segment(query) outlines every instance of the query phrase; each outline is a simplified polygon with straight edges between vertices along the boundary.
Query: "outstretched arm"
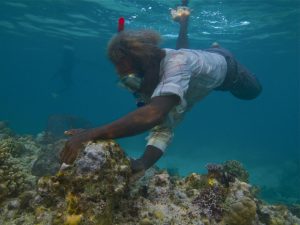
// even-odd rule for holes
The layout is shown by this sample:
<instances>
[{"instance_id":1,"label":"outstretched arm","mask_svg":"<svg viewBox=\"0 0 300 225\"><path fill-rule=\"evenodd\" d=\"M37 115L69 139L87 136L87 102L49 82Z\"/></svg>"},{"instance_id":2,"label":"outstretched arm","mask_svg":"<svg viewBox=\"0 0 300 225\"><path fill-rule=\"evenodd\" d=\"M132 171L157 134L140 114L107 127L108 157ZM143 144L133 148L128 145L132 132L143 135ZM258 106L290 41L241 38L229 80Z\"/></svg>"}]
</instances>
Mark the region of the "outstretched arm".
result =
<instances>
[{"instance_id":1,"label":"outstretched arm","mask_svg":"<svg viewBox=\"0 0 300 225\"><path fill-rule=\"evenodd\" d=\"M76 158L82 147L85 142L92 141L100 139L112 139L135 135L143 132L150 129L156 125L160 124L164 119L171 109L179 103L179 98L175 95L171 95L169 96L160 96L153 98L151 102L145 106L139 108L133 112L107 125L100 127L84 131L75 135L66 143L64 148L61 154L61 160L66 163L72 163Z\"/></svg>"},{"instance_id":2,"label":"outstretched arm","mask_svg":"<svg viewBox=\"0 0 300 225\"><path fill-rule=\"evenodd\" d=\"M188 17L183 17L179 22L180 26L178 38L176 44L176 49L185 48L189 48L188 35L187 36L188 30Z\"/></svg>"},{"instance_id":3,"label":"outstretched arm","mask_svg":"<svg viewBox=\"0 0 300 225\"><path fill-rule=\"evenodd\" d=\"M179 32L176 44L176 49L185 48L189 48L188 37L188 23L190 12L189 8L187 7L188 3L188 0L182 0L182 5L178 7L177 8L176 10L172 10L171 13L173 20L179 23L180 26L179 31Z\"/></svg>"},{"instance_id":4,"label":"outstretched arm","mask_svg":"<svg viewBox=\"0 0 300 225\"><path fill-rule=\"evenodd\" d=\"M188 6L189 0L182 0L182 6Z\"/></svg>"},{"instance_id":5,"label":"outstretched arm","mask_svg":"<svg viewBox=\"0 0 300 225\"><path fill-rule=\"evenodd\" d=\"M163 121L165 117L174 106L178 104L180 98L175 95L171 95L169 96L160 96L156 97L148 104L143 107L141 107L116 121L112 123L102 127L93 129L89 131L89 140L106 139L112 139L135 135L143 132L150 129L155 126L159 124Z\"/></svg>"}]
</instances>

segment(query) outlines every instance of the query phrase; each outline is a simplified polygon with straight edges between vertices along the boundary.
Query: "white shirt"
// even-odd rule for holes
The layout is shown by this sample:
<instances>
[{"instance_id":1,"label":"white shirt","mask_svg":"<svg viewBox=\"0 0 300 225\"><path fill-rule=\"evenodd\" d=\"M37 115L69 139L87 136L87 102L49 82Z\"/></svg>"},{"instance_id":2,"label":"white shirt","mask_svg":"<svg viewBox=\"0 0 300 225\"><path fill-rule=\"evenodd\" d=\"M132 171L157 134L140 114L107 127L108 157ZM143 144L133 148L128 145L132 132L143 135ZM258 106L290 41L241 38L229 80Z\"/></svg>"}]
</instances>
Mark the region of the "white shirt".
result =
<instances>
[{"instance_id":1,"label":"white shirt","mask_svg":"<svg viewBox=\"0 0 300 225\"><path fill-rule=\"evenodd\" d=\"M164 49L166 52L166 56L161 60L160 67L160 81L153 93L151 98L168 95L177 95L180 99L179 105L172 109L164 123L153 128L147 139L148 141L147 145L152 145L164 151L171 140L173 136L173 129L177 123L183 119L184 113L190 109L197 102L202 99L207 95L215 88L221 85L225 78L227 70L227 64L225 58L217 53L213 53L200 50L181 49L177 50L169 49Z\"/></svg>"}]
</instances>

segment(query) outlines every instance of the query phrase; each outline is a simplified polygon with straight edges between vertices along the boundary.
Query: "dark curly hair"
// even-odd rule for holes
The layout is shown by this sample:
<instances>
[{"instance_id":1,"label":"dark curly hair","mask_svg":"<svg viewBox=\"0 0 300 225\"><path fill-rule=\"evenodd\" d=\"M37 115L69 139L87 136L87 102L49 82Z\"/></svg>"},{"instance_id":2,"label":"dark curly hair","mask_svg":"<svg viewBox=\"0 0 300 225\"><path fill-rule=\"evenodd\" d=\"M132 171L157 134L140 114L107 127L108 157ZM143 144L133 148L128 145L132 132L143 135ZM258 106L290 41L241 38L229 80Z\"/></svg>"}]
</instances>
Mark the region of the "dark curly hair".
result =
<instances>
[{"instance_id":1,"label":"dark curly hair","mask_svg":"<svg viewBox=\"0 0 300 225\"><path fill-rule=\"evenodd\" d=\"M129 58L133 63L136 69L140 72L144 74L144 78L143 83L143 87L141 91L148 94L151 94L158 82L159 78L158 73L160 71L155 71L155 68L159 70L159 64L162 57L165 53L159 46L161 39L160 35L157 32L149 30L132 31L128 30L129 31L123 31L119 33L112 37L108 45L107 51L108 57L115 65L121 62L122 58Z\"/></svg>"},{"instance_id":2,"label":"dark curly hair","mask_svg":"<svg viewBox=\"0 0 300 225\"><path fill-rule=\"evenodd\" d=\"M161 49L159 48L159 44L161 40L160 36L157 32L149 30L132 31L128 30L129 31L123 31L119 33L112 37L108 44L107 52L110 60L116 65L122 58L127 57L131 58L134 62L140 64L144 62L151 62L157 56L161 53Z\"/></svg>"}]
</instances>

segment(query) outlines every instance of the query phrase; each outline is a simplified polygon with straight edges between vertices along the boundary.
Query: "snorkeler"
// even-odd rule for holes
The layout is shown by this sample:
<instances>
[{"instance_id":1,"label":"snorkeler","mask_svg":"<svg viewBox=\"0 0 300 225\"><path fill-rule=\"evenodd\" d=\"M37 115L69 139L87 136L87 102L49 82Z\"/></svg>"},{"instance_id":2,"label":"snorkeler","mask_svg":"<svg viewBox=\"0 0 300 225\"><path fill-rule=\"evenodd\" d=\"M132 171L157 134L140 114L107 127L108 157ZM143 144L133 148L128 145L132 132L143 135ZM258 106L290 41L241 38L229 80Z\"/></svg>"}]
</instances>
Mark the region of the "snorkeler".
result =
<instances>
[{"instance_id":1,"label":"snorkeler","mask_svg":"<svg viewBox=\"0 0 300 225\"><path fill-rule=\"evenodd\" d=\"M254 99L261 93L262 88L257 79L235 59L231 53L217 45L207 50L192 50L181 47L187 47L187 41L178 40L179 45L178 50L159 48L160 35L150 30L142 31L129 31L123 30L111 38L108 47L108 56L116 68L120 82L125 87L137 97L137 104L142 102L145 104L138 104L138 109L107 125L78 132L74 129L67 132L73 136L69 139L61 153L61 160L69 164L74 161L86 142L102 139L113 139L131 136L150 130L150 133L144 154L139 159L131 159L131 168L134 173L143 172L153 165L163 155L173 136L173 129L183 118L186 112L190 110L194 105L214 90L219 90L231 93L238 98L247 100ZM187 23L190 12L185 4L173 12L173 19L181 24L178 38L187 37ZM180 14L183 8L184 13Z\"/></svg>"}]
</instances>

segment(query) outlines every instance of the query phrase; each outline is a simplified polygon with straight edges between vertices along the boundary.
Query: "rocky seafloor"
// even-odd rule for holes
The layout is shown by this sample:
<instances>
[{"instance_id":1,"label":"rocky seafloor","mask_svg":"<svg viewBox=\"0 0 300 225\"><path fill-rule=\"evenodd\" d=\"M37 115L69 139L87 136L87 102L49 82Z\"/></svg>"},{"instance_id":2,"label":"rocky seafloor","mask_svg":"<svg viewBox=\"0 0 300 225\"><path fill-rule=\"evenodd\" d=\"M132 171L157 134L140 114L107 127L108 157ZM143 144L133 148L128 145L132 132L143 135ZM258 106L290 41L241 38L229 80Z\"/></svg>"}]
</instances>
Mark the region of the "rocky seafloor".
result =
<instances>
[{"instance_id":1,"label":"rocky seafloor","mask_svg":"<svg viewBox=\"0 0 300 225\"><path fill-rule=\"evenodd\" d=\"M113 141L102 141L87 144L73 165L59 164L58 157L59 151L64 144L64 140L56 140L44 133L34 136L21 136L13 133L4 122L0 122L0 225L7 225L130 225L300 225L299 206L294 204L294 210L284 205L271 205L261 200L257 196L258 189L248 183L248 173L238 161L228 161L221 164L207 164L207 174L199 174L193 173L185 177L181 177L156 168L150 168L141 179L133 180L128 159L118 144Z\"/></svg>"}]
</instances>

